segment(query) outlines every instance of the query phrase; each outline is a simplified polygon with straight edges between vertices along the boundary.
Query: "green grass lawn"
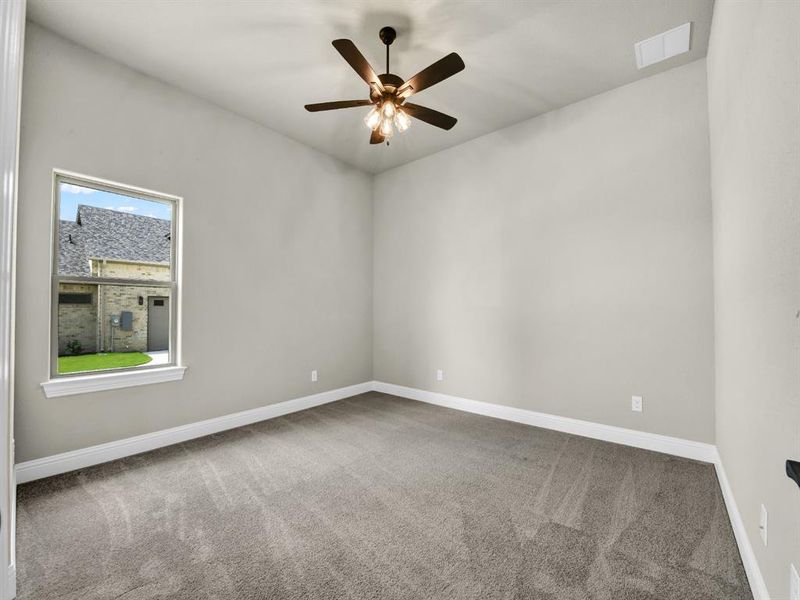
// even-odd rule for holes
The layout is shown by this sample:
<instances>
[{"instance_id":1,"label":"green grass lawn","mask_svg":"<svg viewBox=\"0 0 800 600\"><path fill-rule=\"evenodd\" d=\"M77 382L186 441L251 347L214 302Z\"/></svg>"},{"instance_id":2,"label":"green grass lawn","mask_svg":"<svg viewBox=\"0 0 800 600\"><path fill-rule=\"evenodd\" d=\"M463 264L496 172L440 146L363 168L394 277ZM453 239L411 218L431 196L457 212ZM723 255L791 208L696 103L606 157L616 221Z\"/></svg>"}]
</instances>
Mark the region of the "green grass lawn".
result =
<instances>
[{"instance_id":1,"label":"green grass lawn","mask_svg":"<svg viewBox=\"0 0 800 600\"><path fill-rule=\"evenodd\" d=\"M58 371L60 374L69 373L136 366L145 364L151 361L151 357L141 352L116 352L112 353L87 354L72 356L62 356L58 357Z\"/></svg>"}]
</instances>

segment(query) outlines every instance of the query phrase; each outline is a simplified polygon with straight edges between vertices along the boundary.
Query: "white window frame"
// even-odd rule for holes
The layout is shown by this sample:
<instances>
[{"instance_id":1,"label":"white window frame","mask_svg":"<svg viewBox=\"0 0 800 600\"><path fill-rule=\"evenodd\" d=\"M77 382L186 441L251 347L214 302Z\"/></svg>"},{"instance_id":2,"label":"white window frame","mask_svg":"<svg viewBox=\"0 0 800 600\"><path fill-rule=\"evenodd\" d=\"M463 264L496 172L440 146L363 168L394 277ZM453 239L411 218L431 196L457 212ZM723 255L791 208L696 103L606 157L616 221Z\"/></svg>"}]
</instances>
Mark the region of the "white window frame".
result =
<instances>
[{"instance_id":1,"label":"white window frame","mask_svg":"<svg viewBox=\"0 0 800 600\"><path fill-rule=\"evenodd\" d=\"M47 397L55 397L178 380L183 378L186 368L181 362L181 291L182 197L163 193L54 168L53 175L51 245L51 291L49 367L49 380L41 384ZM59 265L60 187L62 183L81 186L146 200L169 204L172 208L171 234L170 282L158 281L62 275L58 273ZM164 288L169 291L170 303L169 363L164 365L128 367L98 371L58 374L58 305L60 283L80 283L96 285L131 285Z\"/></svg>"}]
</instances>

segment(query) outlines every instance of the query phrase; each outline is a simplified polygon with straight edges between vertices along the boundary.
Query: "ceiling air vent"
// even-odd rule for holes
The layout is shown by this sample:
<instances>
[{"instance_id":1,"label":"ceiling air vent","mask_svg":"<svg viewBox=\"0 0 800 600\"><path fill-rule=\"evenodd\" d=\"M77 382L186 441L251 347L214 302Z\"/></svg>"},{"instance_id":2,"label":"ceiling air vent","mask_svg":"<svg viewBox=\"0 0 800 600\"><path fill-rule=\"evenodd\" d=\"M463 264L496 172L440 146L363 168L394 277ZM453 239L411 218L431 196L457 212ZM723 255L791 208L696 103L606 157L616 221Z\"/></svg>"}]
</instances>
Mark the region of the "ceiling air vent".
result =
<instances>
[{"instance_id":1,"label":"ceiling air vent","mask_svg":"<svg viewBox=\"0 0 800 600\"><path fill-rule=\"evenodd\" d=\"M638 42L634 45L637 67L641 69L669 58L689 51L690 43L691 21L675 28L652 37Z\"/></svg>"}]
</instances>

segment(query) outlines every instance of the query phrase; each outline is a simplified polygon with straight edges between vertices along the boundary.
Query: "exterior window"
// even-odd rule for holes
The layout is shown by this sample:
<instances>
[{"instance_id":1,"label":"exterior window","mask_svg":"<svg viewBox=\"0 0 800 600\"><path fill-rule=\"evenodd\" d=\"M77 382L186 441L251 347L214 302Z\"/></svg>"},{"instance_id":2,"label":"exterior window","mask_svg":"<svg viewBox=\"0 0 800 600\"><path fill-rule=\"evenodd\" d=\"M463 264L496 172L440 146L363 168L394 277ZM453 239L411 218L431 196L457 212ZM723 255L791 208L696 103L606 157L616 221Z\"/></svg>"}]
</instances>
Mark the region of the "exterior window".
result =
<instances>
[{"instance_id":1,"label":"exterior window","mask_svg":"<svg viewBox=\"0 0 800 600\"><path fill-rule=\"evenodd\" d=\"M54 184L55 242L53 265L53 315L51 361L51 378L102 371L138 370L176 365L177 280L176 263L178 198L56 171Z\"/></svg>"},{"instance_id":2,"label":"exterior window","mask_svg":"<svg viewBox=\"0 0 800 600\"><path fill-rule=\"evenodd\" d=\"M59 293L59 304L92 304L93 300L93 293Z\"/></svg>"}]
</instances>

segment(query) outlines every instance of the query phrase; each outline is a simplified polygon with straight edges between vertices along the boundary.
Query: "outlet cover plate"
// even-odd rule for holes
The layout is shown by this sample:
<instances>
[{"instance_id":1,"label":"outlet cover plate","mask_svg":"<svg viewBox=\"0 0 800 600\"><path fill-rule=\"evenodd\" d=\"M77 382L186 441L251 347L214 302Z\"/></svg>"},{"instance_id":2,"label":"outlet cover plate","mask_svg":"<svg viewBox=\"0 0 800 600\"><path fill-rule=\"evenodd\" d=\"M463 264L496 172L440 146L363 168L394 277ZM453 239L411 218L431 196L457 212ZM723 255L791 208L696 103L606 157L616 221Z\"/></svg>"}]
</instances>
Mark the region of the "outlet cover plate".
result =
<instances>
[{"instance_id":1,"label":"outlet cover plate","mask_svg":"<svg viewBox=\"0 0 800 600\"><path fill-rule=\"evenodd\" d=\"M635 412L642 412L643 408L643 396L632 396L631 401L631 410Z\"/></svg>"},{"instance_id":2,"label":"outlet cover plate","mask_svg":"<svg viewBox=\"0 0 800 600\"><path fill-rule=\"evenodd\" d=\"M767 546L768 536L768 515L766 507L762 504L760 509L759 532L762 540L765 546Z\"/></svg>"}]
</instances>

